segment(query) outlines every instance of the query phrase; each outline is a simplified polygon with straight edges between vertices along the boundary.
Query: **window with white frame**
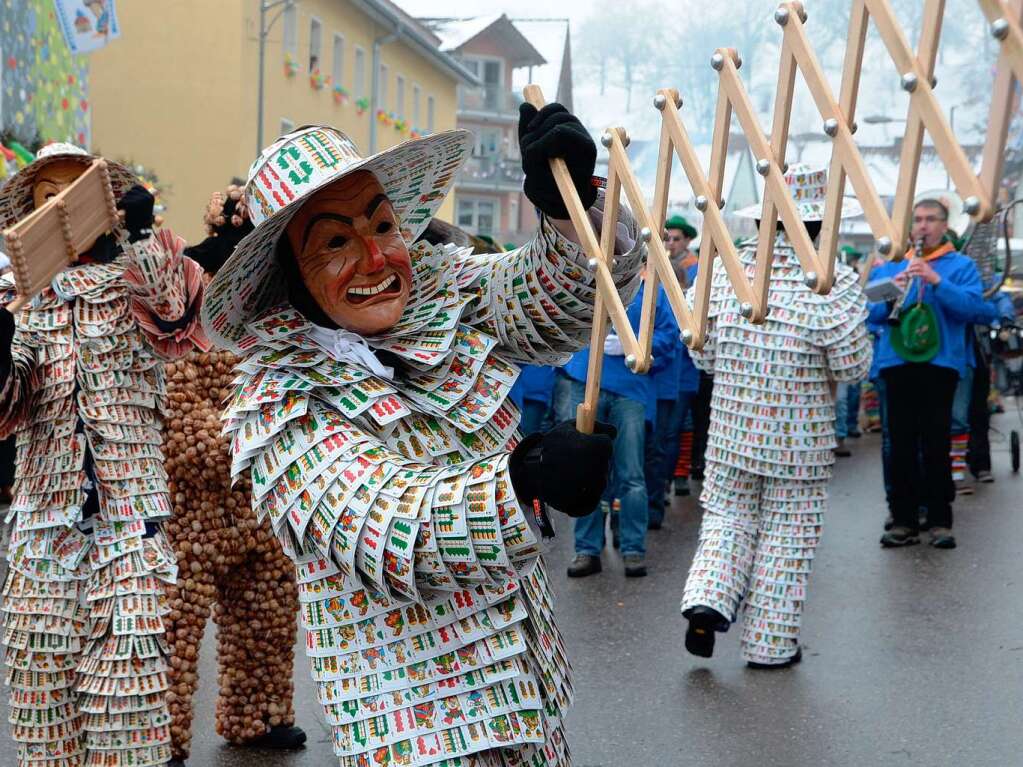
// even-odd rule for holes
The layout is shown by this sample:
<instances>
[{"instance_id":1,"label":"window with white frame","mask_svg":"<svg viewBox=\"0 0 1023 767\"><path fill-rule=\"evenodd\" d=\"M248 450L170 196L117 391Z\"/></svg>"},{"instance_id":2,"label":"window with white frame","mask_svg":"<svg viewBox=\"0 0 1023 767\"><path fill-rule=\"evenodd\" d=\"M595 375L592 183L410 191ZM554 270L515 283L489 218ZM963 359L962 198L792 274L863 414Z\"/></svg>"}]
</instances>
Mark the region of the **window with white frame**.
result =
<instances>
[{"instance_id":1,"label":"window with white frame","mask_svg":"<svg viewBox=\"0 0 1023 767\"><path fill-rule=\"evenodd\" d=\"M322 60L322 24L317 18L311 18L310 23L309 73L321 71L323 67Z\"/></svg>"},{"instance_id":2,"label":"window with white frame","mask_svg":"<svg viewBox=\"0 0 1023 767\"><path fill-rule=\"evenodd\" d=\"M379 68L378 95L377 108L387 110L388 98L389 91L388 84L389 69L386 64L381 64Z\"/></svg>"},{"instance_id":3,"label":"window with white frame","mask_svg":"<svg viewBox=\"0 0 1023 767\"><path fill-rule=\"evenodd\" d=\"M434 130L435 100L433 96L429 96L427 99L427 132L432 133Z\"/></svg>"},{"instance_id":4,"label":"window with white frame","mask_svg":"<svg viewBox=\"0 0 1023 767\"><path fill-rule=\"evenodd\" d=\"M365 83L365 77L366 59L365 52L362 48L356 47L355 52L354 70L353 91L353 95L356 100L364 98L366 94Z\"/></svg>"},{"instance_id":5,"label":"window with white frame","mask_svg":"<svg viewBox=\"0 0 1023 767\"><path fill-rule=\"evenodd\" d=\"M420 123L420 106L421 90L419 85L414 83L412 89L412 123L414 128L419 129Z\"/></svg>"},{"instance_id":6,"label":"window with white frame","mask_svg":"<svg viewBox=\"0 0 1023 767\"><path fill-rule=\"evenodd\" d=\"M395 114L398 119L404 119L405 113L405 78L399 74L396 78Z\"/></svg>"},{"instance_id":7,"label":"window with white frame","mask_svg":"<svg viewBox=\"0 0 1023 767\"><path fill-rule=\"evenodd\" d=\"M458 197L457 220L458 226L480 234L491 234L495 231L497 222L495 201L478 198L468 198Z\"/></svg>"},{"instance_id":8,"label":"window with white frame","mask_svg":"<svg viewBox=\"0 0 1023 767\"><path fill-rule=\"evenodd\" d=\"M344 51L344 36L335 33L333 37L332 64L332 81L335 86L341 86L343 81L344 69L343 63Z\"/></svg>"},{"instance_id":9,"label":"window with white frame","mask_svg":"<svg viewBox=\"0 0 1023 767\"><path fill-rule=\"evenodd\" d=\"M285 53L297 58L298 48L298 13L296 5L290 4L285 7L282 20L283 28L283 48Z\"/></svg>"}]
</instances>

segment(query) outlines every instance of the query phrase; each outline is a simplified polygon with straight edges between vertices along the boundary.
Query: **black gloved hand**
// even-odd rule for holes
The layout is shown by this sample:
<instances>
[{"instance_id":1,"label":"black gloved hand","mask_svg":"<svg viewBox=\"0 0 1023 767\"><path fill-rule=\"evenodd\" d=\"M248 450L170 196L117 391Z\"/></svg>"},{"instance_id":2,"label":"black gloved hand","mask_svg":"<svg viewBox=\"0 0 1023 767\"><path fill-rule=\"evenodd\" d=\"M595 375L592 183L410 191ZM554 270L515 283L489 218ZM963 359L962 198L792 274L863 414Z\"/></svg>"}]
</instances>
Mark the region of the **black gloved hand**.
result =
<instances>
[{"instance_id":1,"label":"black gloved hand","mask_svg":"<svg viewBox=\"0 0 1023 767\"><path fill-rule=\"evenodd\" d=\"M545 214L555 219L568 219L569 215L557 187L549 163L552 158L564 159L583 206L587 209L593 205L597 196L597 188L591 183L596 159L596 145L579 120L561 104L549 103L540 110L525 102L520 106L519 141L523 170L525 174L524 193L531 202Z\"/></svg>"},{"instance_id":2,"label":"black gloved hand","mask_svg":"<svg viewBox=\"0 0 1023 767\"><path fill-rule=\"evenodd\" d=\"M509 471L516 495L521 502L535 509L534 500L541 505L547 504L572 517L585 516L595 509L607 485L616 429L611 425L598 422L592 435L580 433L572 422L566 421L545 433L534 433L525 437L512 453L509 463Z\"/></svg>"},{"instance_id":3,"label":"black gloved hand","mask_svg":"<svg viewBox=\"0 0 1023 767\"><path fill-rule=\"evenodd\" d=\"M135 185L126 192L116 204L117 210L124 210L123 224L129 235L129 242L135 242L141 240L146 236L146 232L152 228L154 219L154 197L150 192L140 185Z\"/></svg>"},{"instance_id":4,"label":"black gloved hand","mask_svg":"<svg viewBox=\"0 0 1023 767\"><path fill-rule=\"evenodd\" d=\"M186 247L184 253L188 257L194 260L210 275L216 274L233 252L241 240L253 230L254 226L246 216L238 226L231 222L238 202L228 197L223 207L224 224L214 226L214 234L208 237L197 245Z\"/></svg>"},{"instance_id":5,"label":"black gloved hand","mask_svg":"<svg viewBox=\"0 0 1023 767\"><path fill-rule=\"evenodd\" d=\"M10 372L12 364L12 344L15 331L15 321L13 316L9 310L4 306L0 305L0 387L5 382Z\"/></svg>"}]
</instances>

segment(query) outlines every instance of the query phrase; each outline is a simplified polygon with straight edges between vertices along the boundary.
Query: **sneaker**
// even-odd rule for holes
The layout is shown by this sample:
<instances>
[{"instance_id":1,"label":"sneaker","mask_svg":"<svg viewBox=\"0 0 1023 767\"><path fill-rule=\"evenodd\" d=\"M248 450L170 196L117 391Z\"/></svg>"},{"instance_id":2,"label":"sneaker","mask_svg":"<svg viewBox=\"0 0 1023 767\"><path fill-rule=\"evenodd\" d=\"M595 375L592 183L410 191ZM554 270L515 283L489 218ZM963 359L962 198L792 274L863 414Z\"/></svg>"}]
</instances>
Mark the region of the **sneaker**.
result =
<instances>
[{"instance_id":1,"label":"sneaker","mask_svg":"<svg viewBox=\"0 0 1023 767\"><path fill-rule=\"evenodd\" d=\"M990 470L982 470L976 473L976 478L977 482L987 484L995 482L995 478Z\"/></svg>"},{"instance_id":2,"label":"sneaker","mask_svg":"<svg viewBox=\"0 0 1023 767\"><path fill-rule=\"evenodd\" d=\"M639 554L624 554L623 558L625 577L645 577L647 573L644 556Z\"/></svg>"},{"instance_id":3,"label":"sneaker","mask_svg":"<svg viewBox=\"0 0 1023 767\"><path fill-rule=\"evenodd\" d=\"M576 554L571 563L567 569L567 576L571 578L579 578L588 576L602 572L602 566L600 558L597 556L581 554Z\"/></svg>"},{"instance_id":4,"label":"sneaker","mask_svg":"<svg viewBox=\"0 0 1023 767\"><path fill-rule=\"evenodd\" d=\"M685 637L685 646L687 651L696 656L708 658L712 657L715 641L715 633L727 631L730 624L727 618L712 608L701 605L684 610L683 615L688 621L688 628Z\"/></svg>"},{"instance_id":5,"label":"sneaker","mask_svg":"<svg viewBox=\"0 0 1023 767\"><path fill-rule=\"evenodd\" d=\"M840 439L834 451L834 455L837 457L851 457L852 453L845 445L844 439Z\"/></svg>"},{"instance_id":6,"label":"sneaker","mask_svg":"<svg viewBox=\"0 0 1023 767\"><path fill-rule=\"evenodd\" d=\"M801 647L797 647L796 653L792 656L778 663L763 663L752 661L747 661L747 666L752 669L765 670L774 670L788 668L801 662L802 656Z\"/></svg>"},{"instance_id":7,"label":"sneaker","mask_svg":"<svg viewBox=\"0 0 1023 767\"><path fill-rule=\"evenodd\" d=\"M690 495L690 489L687 477L677 477L674 481L674 495L678 497L685 497Z\"/></svg>"},{"instance_id":8,"label":"sneaker","mask_svg":"<svg viewBox=\"0 0 1023 767\"><path fill-rule=\"evenodd\" d=\"M957 496L965 496L974 494L975 490L972 480L965 478L955 483L955 487Z\"/></svg>"},{"instance_id":9,"label":"sneaker","mask_svg":"<svg viewBox=\"0 0 1023 767\"><path fill-rule=\"evenodd\" d=\"M919 534L905 527L897 526L884 533L880 540L881 545L886 548L914 545L919 543Z\"/></svg>"},{"instance_id":10,"label":"sneaker","mask_svg":"<svg viewBox=\"0 0 1023 767\"><path fill-rule=\"evenodd\" d=\"M935 527L931 531L931 536L930 545L935 548L942 549L952 549L956 548L956 541L950 529L946 528Z\"/></svg>"},{"instance_id":11,"label":"sneaker","mask_svg":"<svg viewBox=\"0 0 1023 767\"><path fill-rule=\"evenodd\" d=\"M247 741L244 745L249 747L280 750L295 750L303 748L307 738L306 733L299 727L292 725L278 725L270 728L268 732L262 736L251 741Z\"/></svg>"}]
</instances>

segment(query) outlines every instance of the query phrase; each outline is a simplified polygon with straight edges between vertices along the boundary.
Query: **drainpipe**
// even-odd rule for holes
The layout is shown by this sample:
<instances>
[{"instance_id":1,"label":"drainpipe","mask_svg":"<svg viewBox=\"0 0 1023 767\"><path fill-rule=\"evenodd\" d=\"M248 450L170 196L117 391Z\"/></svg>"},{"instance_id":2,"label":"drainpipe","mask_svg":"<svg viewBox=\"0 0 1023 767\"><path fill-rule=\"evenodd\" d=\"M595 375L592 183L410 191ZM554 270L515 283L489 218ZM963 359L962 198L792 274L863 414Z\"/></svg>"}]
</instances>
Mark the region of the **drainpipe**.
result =
<instances>
[{"instance_id":1,"label":"drainpipe","mask_svg":"<svg viewBox=\"0 0 1023 767\"><path fill-rule=\"evenodd\" d=\"M371 65L371 102L370 107L371 117L369 147L369 155L377 153L377 122L376 113L379 108L379 89L380 51L382 46L400 39L402 35L402 28L399 24L394 33L375 39L372 46Z\"/></svg>"}]
</instances>

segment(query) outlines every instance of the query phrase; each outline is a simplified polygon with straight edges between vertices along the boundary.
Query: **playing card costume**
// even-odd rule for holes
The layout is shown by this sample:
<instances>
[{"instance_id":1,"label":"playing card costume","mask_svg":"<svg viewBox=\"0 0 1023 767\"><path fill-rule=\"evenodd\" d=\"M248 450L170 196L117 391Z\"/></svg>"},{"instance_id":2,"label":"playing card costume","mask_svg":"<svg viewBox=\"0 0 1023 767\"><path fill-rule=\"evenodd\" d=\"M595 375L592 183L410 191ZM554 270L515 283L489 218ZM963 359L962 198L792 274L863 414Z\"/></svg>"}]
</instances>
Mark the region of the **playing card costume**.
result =
<instances>
[{"instance_id":1,"label":"playing card costume","mask_svg":"<svg viewBox=\"0 0 1023 767\"><path fill-rule=\"evenodd\" d=\"M287 263L301 234L315 241L322 225L328 253L361 241L360 287L345 294L354 307L407 280L402 266L376 284L363 274L378 248L368 231L388 237L389 217L376 224L379 205L390 205L403 242L412 244L441 203L472 147L471 134L455 130L407 143L364 160L347 137L331 128L310 126L283 137L262 153L250 172L246 201L255 227L211 283L204 321L215 342L242 355L237 385L224 413L232 444L234 474L251 473L253 506L272 526L297 568L299 601L313 675L342 767L443 764L449 767L570 764L560 719L572 696L564 647L553 620L550 589L529 517L543 518L544 488L525 509L516 498L528 482L516 473L518 410L506 397L518 373L511 362L557 363L584 344L592 318L595 282L580 248L565 238L545 216L531 242L512 252L474 256L469 249L420 242L410 248L409 296L399 319L383 332L368 336L315 324L294 307L300 300ZM338 181L365 170L383 190L365 209L374 229L359 229L359 216L322 210L295 231L288 223L328 187L349 193ZM631 218L623 211L614 277L625 296L635 294L641 254ZM544 449L537 476L547 476L558 451ZM604 484L586 491L595 504ZM610 446L601 459L605 480Z\"/></svg>"},{"instance_id":2,"label":"playing card costume","mask_svg":"<svg viewBox=\"0 0 1023 767\"><path fill-rule=\"evenodd\" d=\"M821 297L806 287L797 255L783 232L778 234L770 283L768 318L763 325L752 325L740 315L740 305L723 270L716 270L712 283L706 346L692 353L695 364L715 376L702 503L704 511L699 544L685 587L682 610L690 622L686 645L694 654L710 656L714 631L726 631L744 600L741 641L743 658L753 664L775 667L799 659L799 628L811 566L820 537L835 449L835 409L829 382L860 381L870 368L871 346L865 325L866 303L853 270L840 264L832 291ZM821 221L827 176L794 163L786 176L804 221ZM756 262L756 240L741 245L739 255L751 279ZM855 209L849 204L844 214L851 215Z\"/></svg>"},{"instance_id":3,"label":"playing card costume","mask_svg":"<svg viewBox=\"0 0 1023 767\"><path fill-rule=\"evenodd\" d=\"M204 342L197 312L203 292L199 266L182 256L183 242L165 230L149 235L153 202L126 168L109 163L114 194L125 213L130 240L104 235L76 266L64 270L15 317L0 310L5 339L0 352L0 435L17 434L16 482L8 520L14 520L2 601L5 680L10 687L10 717L19 765L62 767L164 764L170 758L163 586L175 579L175 560L158 527L171 510L161 450L162 362ZM81 163L83 170L94 158L69 145L52 145L0 190L0 227L9 227L33 210L33 185L57 163ZM13 282L5 277L3 304L14 298Z\"/></svg>"},{"instance_id":4,"label":"playing card costume","mask_svg":"<svg viewBox=\"0 0 1023 767\"><path fill-rule=\"evenodd\" d=\"M200 645L211 612L217 627L218 692L215 727L217 732L231 743L281 747L300 747L306 738L293 724L293 667L298 605L294 568L267 524L258 522L252 507L247 475L232 485L230 473L230 441L221 435L220 415L240 358L227 351L196 351L166 366L168 411L165 420L165 452L174 512L165 529L169 541L176 554L180 578L168 591L167 635L171 657L169 673L172 751L176 760L186 760L190 751L194 694L198 685ZM208 239L185 251L211 276L230 253L242 234L252 228L223 223ZM223 195L215 195L212 204L224 208ZM233 210L235 200L226 201Z\"/></svg>"}]
</instances>

